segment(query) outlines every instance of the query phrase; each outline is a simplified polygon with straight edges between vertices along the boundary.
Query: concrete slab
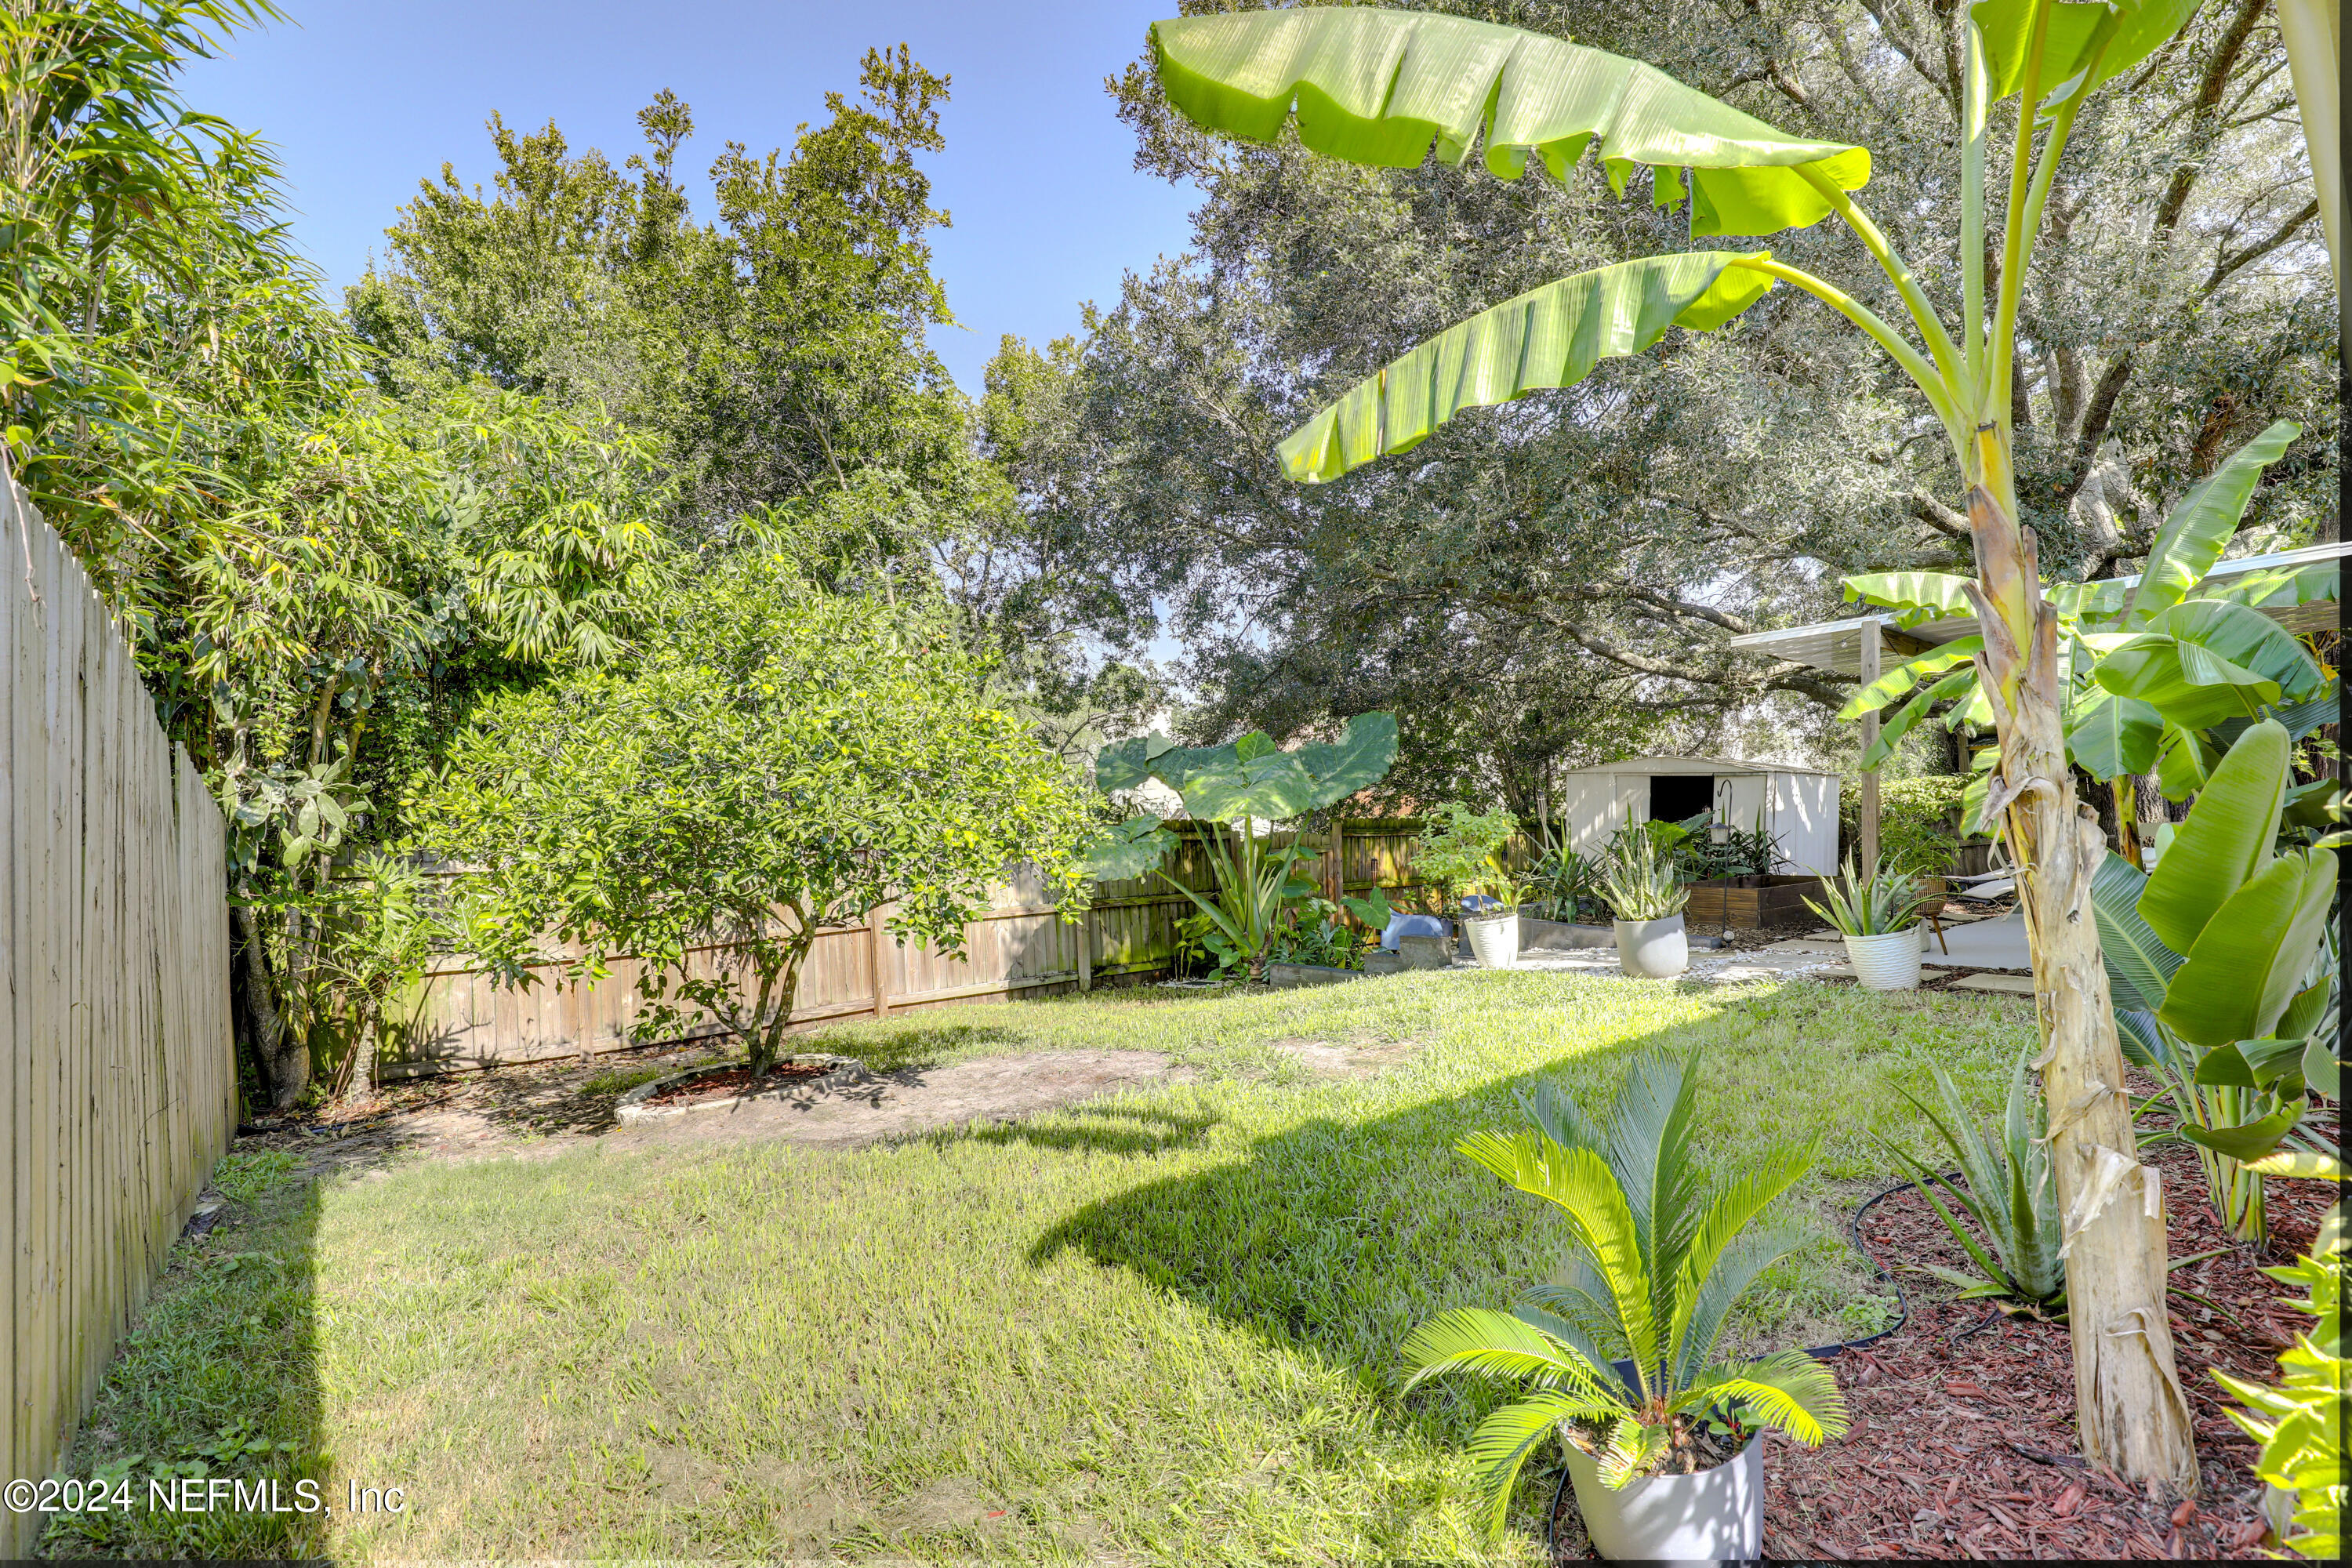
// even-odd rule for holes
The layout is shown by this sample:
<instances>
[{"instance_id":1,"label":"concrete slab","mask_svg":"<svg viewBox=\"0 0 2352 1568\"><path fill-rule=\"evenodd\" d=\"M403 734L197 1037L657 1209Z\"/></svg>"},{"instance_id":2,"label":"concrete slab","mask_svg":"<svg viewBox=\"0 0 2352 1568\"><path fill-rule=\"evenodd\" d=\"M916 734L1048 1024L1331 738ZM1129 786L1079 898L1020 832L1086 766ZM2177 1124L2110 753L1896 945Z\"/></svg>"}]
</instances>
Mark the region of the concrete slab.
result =
<instances>
[{"instance_id":1,"label":"concrete slab","mask_svg":"<svg viewBox=\"0 0 2352 1568\"><path fill-rule=\"evenodd\" d=\"M1841 939L1794 939L1775 942L1759 951L1765 953L1816 953L1841 954L1845 951Z\"/></svg>"},{"instance_id":2,"label":"concrete slab","mask_svg":"<svg viewBox=\"0 0 2352 1568\"><path fill-rule=\"evenodd\" d=\"M1967 991L2031 996L2034 994L2032 978L2029 975L1993 973L1972 973L1952 982L1948 989L1958 991Z\"/></svg>"}]
</instances>

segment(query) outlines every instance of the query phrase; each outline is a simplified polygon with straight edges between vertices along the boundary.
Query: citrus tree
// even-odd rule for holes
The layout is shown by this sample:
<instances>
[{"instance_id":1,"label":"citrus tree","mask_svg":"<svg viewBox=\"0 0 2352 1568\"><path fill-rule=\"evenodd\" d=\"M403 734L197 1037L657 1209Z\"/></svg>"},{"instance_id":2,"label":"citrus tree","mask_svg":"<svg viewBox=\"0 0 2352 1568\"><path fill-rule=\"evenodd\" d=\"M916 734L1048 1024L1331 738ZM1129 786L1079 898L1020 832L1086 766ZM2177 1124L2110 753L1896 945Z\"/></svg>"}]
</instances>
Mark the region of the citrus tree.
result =
<instances>
[{"instance_id":1,"label":"citrus tree","mask_svg":"<svg viewBox=\"0 0 2352 1568\"><path fill-rule=\"evenodd\" d=\"M1643 63L1507 26L1445 16L1339 6L1192 16L1155 23L1150 37L1160 88L1174 109L1205 130L1266 142L1292 126L1308 149L1372 165L1415 167L1431 154L1458 164L1476 150L1496 177L1520 178L1532 163L1557 179L1591 151L1617 188L1645 170L1655 202L1689 208L1693 238L1769 235L1835 217L1852 230L1890 282L1906 320L1893 322L1836 282L1775 259L1769 248L1712 248L1644 258L1558 279L1461 321L1355 385L1276 446L1288 477L1310 484L1412 447L1457 413L1580 383L1602 358L1643 353L1673 328L1717 330L1783 283L1819 298L1874 340L1905 371L1948 443L1963 479L1977 573L1965 590L1984 640L1973 656L2000 744L1985 810L2004 816L2033 953L2052 1152L2065 1215L2078 1422L2085 1456L2135 1479L2195 1490L2196 1455L2165 1319L2166 1245L2158 1176L2138 1159L2090 891L2105 837L2072 789L2063 725L2069 690L2056 610L2042 589L2032 533L2021 524L2013 454L2012 385L2021 300L2051 182L2081 109L2105 83L2146 58L2187 25L2196 0L1985 0L1970 8L1958 166L1963 300L1949 323L1854 195L1869 182L1865 148L1791 137ZM2002 203L1990 195L1994 110L2017 100Z\"/></svg>"},{"instance_id":2,"label":"citrus tree","mask_svg":"<svg viewBox=\"0 0 2352 1568\"><path fill-rule=\"evenodd\" d=\"M596 976L620 952L643 958L647 1007L634 1027L648 1038L713 1025L740 1045L756 1077L779 1056L805 960L823 930L862 924L882 905L901 940L926 940L953 956L1007 863L1028 859L1052 886L1074 886L1074 850L1091 827L1087 793L1026 726L980 695L986 674L940 614L810 589L780 552L751 552L710 564L652 633L633 668L591 670L492 700L452 745L449 768L407 804L420 843L464 866L456 900L465 942L502 981L524 984L535 966L555 960L566 980Z\"/></svg>"}]
</instances>

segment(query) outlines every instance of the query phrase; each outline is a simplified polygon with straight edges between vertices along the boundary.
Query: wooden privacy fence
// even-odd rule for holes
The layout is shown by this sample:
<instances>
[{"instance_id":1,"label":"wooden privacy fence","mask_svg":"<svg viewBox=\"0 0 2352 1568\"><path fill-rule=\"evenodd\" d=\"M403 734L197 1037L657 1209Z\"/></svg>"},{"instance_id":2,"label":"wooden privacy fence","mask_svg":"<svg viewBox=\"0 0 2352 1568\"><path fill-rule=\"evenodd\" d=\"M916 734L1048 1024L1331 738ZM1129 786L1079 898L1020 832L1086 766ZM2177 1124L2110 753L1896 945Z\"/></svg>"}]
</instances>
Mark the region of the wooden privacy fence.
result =
<instances>
[{"instance_id":1,"label":"wooden privacy fence","mask_svg":"<svg viewBox=\"0 0 2352 1568\"><path fill-rule=\"evenodd\" d=\"M7 1305L0 1376L0 1480L51 1475L127 1326L236 1125L223 820L190 760L163 735L124 640L79 564L13 481L0 472L0 816L8 831L5 887L0 893L0 1236ZM0 1545L25 1555L40 1516L0 1513Z\"/></svg>"},{"instance_id":2,"label":"wooden privacy fence","mask_svg":"<svg viewBox=\"0 0 2352 1568\"><path fill-rule=\"evenodd\" d=\"M990 908L966 930L965 957L953 960L926 944L901 946L887 931L887 909L862 926L821 932L803 970L793 1016L793 1026L812 1026L970 1002L1040 997L1105 984L1131 984L1171 970L1180 924L1194 906L1156 875L1101 884L1081 921L1066 923L1048 903L1041 879L1017 867L995 890ZM560 960L536 966L534 983L522 988L500 985L457 954L436 963L400 1005L391 1009L394 1044L378 1068L379 1077L394 1078L614 1050L630 1045L644 974L636 958L617 957L602 981L566 985L557 979ZM1342 820L1328 832L1271 835L1275 847L1303 841L1318 857L1307 875L1328 896L1362 896L1375 886L1412 894L1410 846L1421 825L1417 818ZM1213 893L1213 872L1196 832L1180 826L1181 843L1167 868L1184 886ZM697 949L692 962L715 967L726 961L726 948Z\"/></svg>"}]
</instances>

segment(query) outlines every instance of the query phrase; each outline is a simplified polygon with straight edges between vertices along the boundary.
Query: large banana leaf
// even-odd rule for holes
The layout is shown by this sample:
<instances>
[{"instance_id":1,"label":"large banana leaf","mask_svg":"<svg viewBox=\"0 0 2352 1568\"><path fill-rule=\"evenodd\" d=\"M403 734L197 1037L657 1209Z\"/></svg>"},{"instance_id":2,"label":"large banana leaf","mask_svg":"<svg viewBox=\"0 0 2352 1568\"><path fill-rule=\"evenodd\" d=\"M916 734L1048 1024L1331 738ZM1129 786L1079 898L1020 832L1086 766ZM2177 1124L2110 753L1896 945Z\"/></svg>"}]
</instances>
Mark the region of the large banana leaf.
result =
<instances>
[{"instance_id":1,"label":"large banana leaf","mask_svg":"<svg viewBox=\"0 0 2352 1568\"><path fill-rule=\"evenodd\" d=\"M2160 940L2139 913L2137 907L2149 879L2120 857L2110 851L2095 875L2092 890L2093 908L2114 1005L2118 1011L2151 1015L2163 1005L2174 975L2183 963L2183 956Z\"/></svg>"},{"instance_id":2,"label":"large banana leaf","mask_svg":"<svg viewBox=\"0 0 2352 1568\"><path fill-rule=\"evenodd\" d=\"M2288 774L2289 745L2284 727L2266 721L2243 734L2213 771L2148 881L2138 905L2139 913L2158 936L2178 952L2190 953L2220 906L2270 862Z\"/></svg>"},{"instance_id":3,"label":"large banana leaf","mask_svg":"<svg viewBox=\"0 0 2352 1568\"><path fill-rule=\"evenodd\" d=\"M1283 440L1276 449L1287 476L1303 483L1325 482L1386 454L1408 450L1465 408L1501 404L1542 389L1565 387L1581 381L1603 358L1636 355L1655 343L1671 324L1704 331L1719 326L1761 298L1774 284L1769 274L1731 265L1743 258L1726 252L1696 252L1637 259L1559 279L1472 317L1429 340L1351 389Z\"/></svg>"},{"instance_id":4,"label":"large banana leaf","mask_svg":"<svg viewBox=\"0 0 2352 1568\"><path fill-rule=\"evenodd\" d=\"M2208 746L2200 733L2168 721L2159 747L2158 774L2160 789L2166 798L2175 802L2186 799L2202 788L2220 754Z\"/></svg>"},{"instance_id":5,"label":"large banana leaf","mask_svg":"<svg viewBox=\"0 0 2352 1568\"><path fill-rule=\"evenodd\" d=\"M2336 877L2336 857L2325 849L2279 858L2239 888L2215 910L2174 979L2158 1017L2183 1037L2208 1047L2268 1036L2297 993L2324 934ZM2171 865L2169 851L2158 873Z\"/></svg>"},{"instance_id":6,"label":"large banana leaf","mask_svg":"<svg viewBox=\"0 0 2352 1568\"><path fill-rule=\"evenodd\" d=\"M1969 578L1948 574L1916 571L1859 574L1841 579L1846 602L1866 602L1899 611L1899 624L1908 626L1931 618L1970 615L1974 612L1964 589Z\"/></svg>"},{"instance_id":7,"label":"large banana leaf","mask_svg":"<svg viewBox=\"0 0 2352 1568\"><path fill-rule=\"evenodd\" d=\"M1959 700L1976 691L1977 670L1972 667L1955 669L1924 689L1884 722L1878 738L1864 752L1857 765L1866 770L1879 768L1890 758L1910 730L1926 718L1931 707L1937 701Z\"/></svg>"},{"instance_id":8,"label":"large banana leaf","mask_svg":"<svg viewBox=\"0 0 2352 1568\"><path fill-rule=\"evenodd\" d=\"M2206 600L2190 600L2171 605L2151 618L2145 632L2105 655L2095 670L2096 679L2108 690L2150 702L2171 721L2190 728L2204 728L2232 718L2247 718L2281 700L2297 701L2315 694L2326 678L2292 636L2262 613L2242 605Z\"/></svg>"},{"instance_id":9,"label":"large banana leaf","mask_svg":"<svg viewBox=\"0 0 2352 1568\"><path fill-rule=\"evenodd\" d=\"M2194 597L2241 604L2258 609L2290 607L2315 602L2336 602L2340 596L2341 563L2325 560L2298 566L2266 568L2245 573L2219 583L2201 585L2195 592Z\"/></svg>"},{"instance_id":10,"label":"large banana leaf","mask_svg":"<svg viewBox=\"0 0 2352 1568\"><path fill-rule=\"evenodd\" d=\"M2094 88L2138 63L2181 29L2197 9L2198 0L2118 0L2114 6L2098 0L2088 4L2063 3L2052 5L2039 81L2045 98L2069 85L2083 71L2085 58L2097 37L2100 22L2112 12L2121 13L2105 50L2090 71L2087 86ZM2021 90L2036 0L1981 0L1969 10L1983 41L1991 89L1987 101L1997 101Z\"/></svg>"},{"instance_id":11,"label":"large banana leaf","mask_svg":"<svg viewBox=\"0 0 2352 1568\"><path fill-rule=\"evenodd\" d=\"M2190 490L2168 517L2126 610L2127 618L2137 623L2181 601L2221 560L2264 468L2283 456L2302 427L2292 422L2280 420L2235 451L2210 476Z\"/></svg>"},{"instance_id":12,"label":"large banana leaf","mask_svg":"<svg viewBox=\"0 0 2352 1568\"><path fill-rule=\"evenodd\" d=\"M2109 781L2124 774L2145 773L2154 768L2164 730L2164 717L2151 705L2132 698L2121 697L2095 687L2084 692L2068 716L2066 744L2074 761L2095 778Z\"/></svg>"},{"instance_id":13,"label":"large banana leaf","mask_svg":"<svg viewBox=\"0 0 2352 1568\"><path fill-rule=\"evenodd\" d=\"M1949 670L1955 666L1969 663L1974 654L1982 649L1982 637L1970 636L1929 651L1884 672L1877 679L1857 690L1835 716L1842 721L1850 721L1879 709L1914 689L1923 678Z\"/></svg>"},{"instance_id":14,"label":"large banana leaf","mask_svg":"<svg viewBox=\"0 0 2352 1568\"><path fill-rule=\"evenodd\" d=\"M1302 144L1324 154L1377 166L1418 167L1434 142L1441 159L1458 163L1481 143L1488 170L1502 179L1518 178L1533 153L1557 179L1597 140L1610 161L1694 170L1694 235L1765 235L1821 221L1832 206L1796 168L1806 164L1841 190L1860 189L1869 178L1869 153L1857 146L1793 138L1641 62L1507 26L1436 14L1338 5L1196 16L1156 22L1150 32L1161 89L1174 108L1204 129L1263 142L1275 140L1294 111Z\"/></svg>"}]
</instances>

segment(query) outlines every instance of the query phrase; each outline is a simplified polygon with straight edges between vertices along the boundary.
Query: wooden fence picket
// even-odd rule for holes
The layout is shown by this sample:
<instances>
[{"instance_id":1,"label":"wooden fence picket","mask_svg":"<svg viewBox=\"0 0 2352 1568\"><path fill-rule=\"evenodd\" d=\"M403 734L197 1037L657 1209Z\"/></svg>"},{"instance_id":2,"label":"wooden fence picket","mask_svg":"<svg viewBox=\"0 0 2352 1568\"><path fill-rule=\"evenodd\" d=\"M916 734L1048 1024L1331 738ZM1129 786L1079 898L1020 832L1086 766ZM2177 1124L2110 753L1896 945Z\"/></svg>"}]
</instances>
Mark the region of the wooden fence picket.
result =
<instances>
[{"instance_id":1,"label":"wooden fence picket","mask_svg":"<svg viewBox=\"0 0 2352 1568\"><path fill-rule=\"evenodd\" d=\"M201 1188L235 1130L236 1088L229 1006L224 823L190 760L161 731L129 645L81 568L13 480L0 473L0 819L9 847L0 892L0 1288L6 1291L0 1374L0 1479L51 1476ZM26 1556L40 1521L37 1514L0 1514L0 1552Z\"/></svg>"}]
</instances>

